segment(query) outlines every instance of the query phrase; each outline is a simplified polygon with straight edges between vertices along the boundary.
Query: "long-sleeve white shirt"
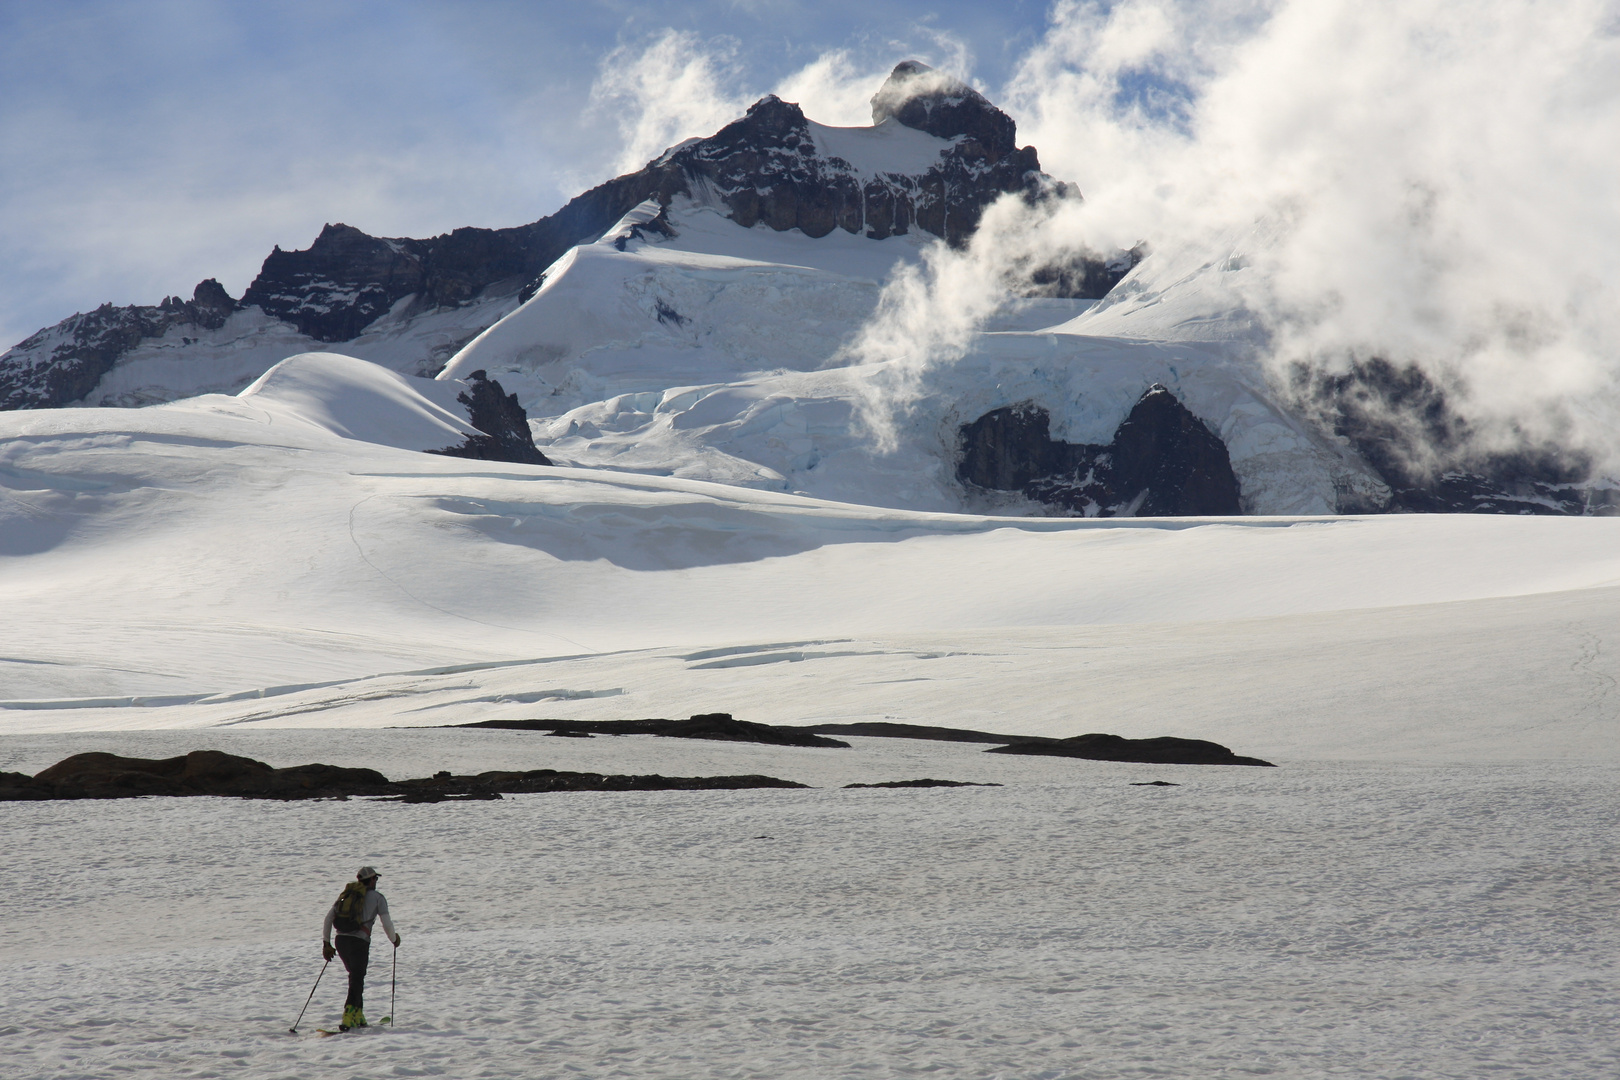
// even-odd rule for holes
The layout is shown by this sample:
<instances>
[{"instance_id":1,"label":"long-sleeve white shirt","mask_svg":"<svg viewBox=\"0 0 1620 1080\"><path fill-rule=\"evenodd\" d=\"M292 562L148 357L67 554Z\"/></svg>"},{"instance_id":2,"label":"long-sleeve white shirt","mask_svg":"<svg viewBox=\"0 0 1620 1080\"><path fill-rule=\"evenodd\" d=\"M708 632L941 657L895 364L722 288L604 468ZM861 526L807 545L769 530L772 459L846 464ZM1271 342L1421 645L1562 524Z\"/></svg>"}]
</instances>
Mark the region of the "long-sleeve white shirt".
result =
<instances>
[{"instance_id":1,"label":"long-sleeve white shirt","mask_svg":"<svg viewBox=\"0 0 1620 1080\"><path fill-rule=\"evenodd\" d=\"M382 893L374 889L366 894L363 904L359 929L352 931L337 931L338 934L358 937L369 942L373 923L380 916L388 939L391 943L397 935L389 914L387 902ZM330 944L338 902L334 902L326 915L323 926L323 944Z\"/></svg>"}]
</instances>

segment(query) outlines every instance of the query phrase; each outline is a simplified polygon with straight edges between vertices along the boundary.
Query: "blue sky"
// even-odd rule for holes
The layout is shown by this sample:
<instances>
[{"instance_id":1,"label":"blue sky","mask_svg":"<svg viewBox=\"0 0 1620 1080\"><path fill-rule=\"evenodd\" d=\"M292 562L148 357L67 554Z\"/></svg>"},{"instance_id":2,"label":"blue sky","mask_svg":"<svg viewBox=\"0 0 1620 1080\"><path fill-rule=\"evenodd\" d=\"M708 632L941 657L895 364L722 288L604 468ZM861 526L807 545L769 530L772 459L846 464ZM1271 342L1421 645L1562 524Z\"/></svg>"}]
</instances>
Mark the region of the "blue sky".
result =
<instances>
[{"instance_id":1,"label":"blue sky","mask_svg":"<svg viewBox=\"0 0 1620 1080\"><path fill-rule=\"evenodd\" d=\"M974 78L993 91L1043 32L1048 14L1045 2L910 3L882 0L687 2L306 2L209 3L192 0L97 2L0 0L0 331L0 349L75 312L102 303L152 303L214 275L238 296L273 245L304 248L326 221L344 221L375 234L426 236L464 225L505 226L534 220L613 172L624 145L610 117L589 106L604 59L622 46L632 53L671 28L724 56L726 88L743 97L769 87L830 51L843 50L866 71L912 55L939 61L966 49Z\"/></svg>"}]
</instances>

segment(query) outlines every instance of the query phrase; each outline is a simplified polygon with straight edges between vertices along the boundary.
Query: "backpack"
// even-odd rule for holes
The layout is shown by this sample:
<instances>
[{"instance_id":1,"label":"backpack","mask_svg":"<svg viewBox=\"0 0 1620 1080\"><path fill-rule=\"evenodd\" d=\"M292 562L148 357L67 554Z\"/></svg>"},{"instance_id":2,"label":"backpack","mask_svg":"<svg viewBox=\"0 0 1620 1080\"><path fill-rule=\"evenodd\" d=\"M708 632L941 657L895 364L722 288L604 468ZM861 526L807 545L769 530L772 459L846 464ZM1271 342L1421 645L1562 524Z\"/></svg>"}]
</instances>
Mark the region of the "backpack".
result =
<instances>
[{"instance_id":1,"label":"backpack","mask_svg":"<svg viewBox=\"0 0 1620 1080\"><path fill-rule=\"evenodd\" d=\"M364 884L358 881L352 881L347 884L337 900L335 906L333 925L337 931L353 933L361 929L361 922L367 890Z\"/></svg>"}]
</instances>

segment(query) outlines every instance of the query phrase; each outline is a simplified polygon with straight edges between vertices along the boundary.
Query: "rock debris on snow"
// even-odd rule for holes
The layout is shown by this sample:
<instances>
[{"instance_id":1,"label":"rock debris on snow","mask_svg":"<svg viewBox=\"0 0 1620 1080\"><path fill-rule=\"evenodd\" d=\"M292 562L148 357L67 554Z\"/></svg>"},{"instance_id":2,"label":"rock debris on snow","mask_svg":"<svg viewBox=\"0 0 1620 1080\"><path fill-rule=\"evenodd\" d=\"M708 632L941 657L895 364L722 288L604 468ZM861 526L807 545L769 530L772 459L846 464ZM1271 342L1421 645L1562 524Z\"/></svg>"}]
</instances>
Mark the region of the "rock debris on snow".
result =
<instances>
[{"instance_id":1,"label":"rock debris on snow","mask_svg":"<svg viewBox=\"0 0 1620 1080\"><path fill-rule=\"evenodd\" d=\"M455 799L498 799L501 794L596 791L734 790L753 788L798 788L806 785L759 775L700 777L670 777L658 775L613 775L552 770L489 771L473 776L454 776L442 771L429 778L391 781L375 770L314 764L278 769L256 760L207 749L161 760L130 758L102 752L76 754L31 777L16 773L0 773L0 801L19 801L215 796L283 800L381 798L414 803L432 803Z\"/></svg>"},{"instance_id":2,"label":"rock debris on snow","mask_svg":"<svg viewBox=\"0 0 1620 1080\"><path fill-rule=\"evenodd\" d=\"M1068 757L1100 761L1133 762L1161 764L1273 766L1271 762L1235 754L1228 748L1210 741L1165 736L1141 739L1128 739L1117 735L1093 733L1062 739L1041 739L1025 740L989 749L987 753Z\"/></svg>"},{"instance_id":3,"label":"rock debris on snow","mask_svg":"<svg viewBox=\"0 0 1620 1080\"><path fill-rule=\"evenodd\" d=\"M686 720L655 719L582 721L548 720L491 720L463 724L456 727L538 731L551 735L567 736L614 735L648 735L676 738L742 742L809 747L849 748L850 744L798 728L736 720L728 713L695 714Z\"/></svg>"}]
</instances>

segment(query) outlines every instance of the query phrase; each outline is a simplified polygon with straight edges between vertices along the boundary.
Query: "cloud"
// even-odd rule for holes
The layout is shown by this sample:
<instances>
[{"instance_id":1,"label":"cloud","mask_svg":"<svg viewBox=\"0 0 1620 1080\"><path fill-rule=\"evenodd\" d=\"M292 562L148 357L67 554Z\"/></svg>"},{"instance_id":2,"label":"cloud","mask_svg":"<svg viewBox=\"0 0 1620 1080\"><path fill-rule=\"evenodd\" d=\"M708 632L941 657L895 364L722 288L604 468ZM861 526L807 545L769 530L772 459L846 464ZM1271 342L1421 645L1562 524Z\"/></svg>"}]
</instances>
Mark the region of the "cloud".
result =
<instances>
[{"instance_id":1,"label":"cloud","mask_svg":"<svg viewBox=\"0 0 1620 1080\"><path fill-rule=\"evenodd\" d=\"M871 97L893 68L893 63L862 64L849 50L840 49L827 53L779 82L771 91L784 100L798 103L809 118L831 126L865 126L871 124Z\"/></svg>"},{"instance_id":2,"label":"cloud","mask_svg":"<svg viewBox=\"0 0 1620 1080\"><path fill-rule=\"evenodd\" d=\"M645 43L620 45L603 57L591 94L592 114L615 123L622 148L614 164L619 175L637 170L671 146L693 135L707 135L741 115L752 101L736 90L742 70L736 59L739 43L726 37L705 39L692 32L666 29Z\"/></svg>"},{"instance_id":3,"label":"cloud","mask_svg":"<svg viewBox=\"0 0 1620 1080\"><path fill-rule=\"evenodd\" d=\"M858 51L845 48L829 50L771 84L754 84L740 54L741 42L726 36L704 37L696 33L667 28L650 37L617 46L603 57L590 93L591 115L596 122L612 124L618 135L617 173L634 171L684 139L707 136L744 114L749 106L768 93L800 105L808 118L831 126L863 126L871 123L871 97L900 59L922 58L947 71L965 73L972 56L965 43L943 31L923 26L915 31L930 44L920 50L902 41L886 41L882 46Z\"/></svg>"},{"instance_id":4,"label":"cloud","mask_svg":"<svg viewBox=\"0 0 1620 1080\"><path fill-rule=\"evenodd\" d=\"M924 388L929 372L965 356L978 329L1033 272L1061 253L1072 257L1079 249L1065 249L1052 233L1075 208L1066 200L1053 199L1030 208L1014 197L989 206L967 247L955 251L941 242L924 248L919 265L901 263L882 291L876 312L839 354L842 361L882 365L872 378L861 382L860 418L883 453L898 447L898 421Z\"/></svg>"},{"instance_id":5,"label":"cloud","mask_svg":"<svg viewBox=\"0 0 1620 1080\"><path fill-rule=\"evenodd\" d=\"M874 324L864 329L854 354L869 360L901 361L893 409L931 364L950 363L964 347L963 316L992 311L1014 269L1081 246L1105 251L1149 239L1161 266L1180 252L1219 254L1237 244L1249 266L1220 301L1241 303L1266 329L1259 357L1282 386L1299 369L1329 373L1374 356L1419 367L1470 418L1479 450L1554 440L1596 455L1611 471L1620 466L1620 219L1612 178L1620 171L1620 45L1614 4L1603 0L1481 0L1464 11L1443 0L1278 0L1274 3L1131 0L1110 5L1064 1L1001 95L1050 173L1080 182L1085 203L1030 211L1011 206L963 252L939 252L918 272L892 282Z\"/></svg>"},{"instance_id":6,"label":"cloud","mask_svg":"<svg viewBox=\"0 0 1620 1080\"><path fill-rule=\"evenodd\" d=\"M430 235L464 225L501 226L531 221L575 193L559 184L560 160L580 157L565 141L584 91L565 103L535 78L536 54L498 58L482 44L486 28L466 13L453 20L403 5L337 8L305 1L233 6L156 0L149 4L10 5L0 13L0 251L0 351L43 326L102 302L151 304L213 276L239 296L273 246L305 247L327 221L344 221L378 235ZM506 26L501 41L518 37L523 28ZM539 65L555 79L559 63ZM529 30L528 45L547 40Z\"/></svg>"}]
</instances>

